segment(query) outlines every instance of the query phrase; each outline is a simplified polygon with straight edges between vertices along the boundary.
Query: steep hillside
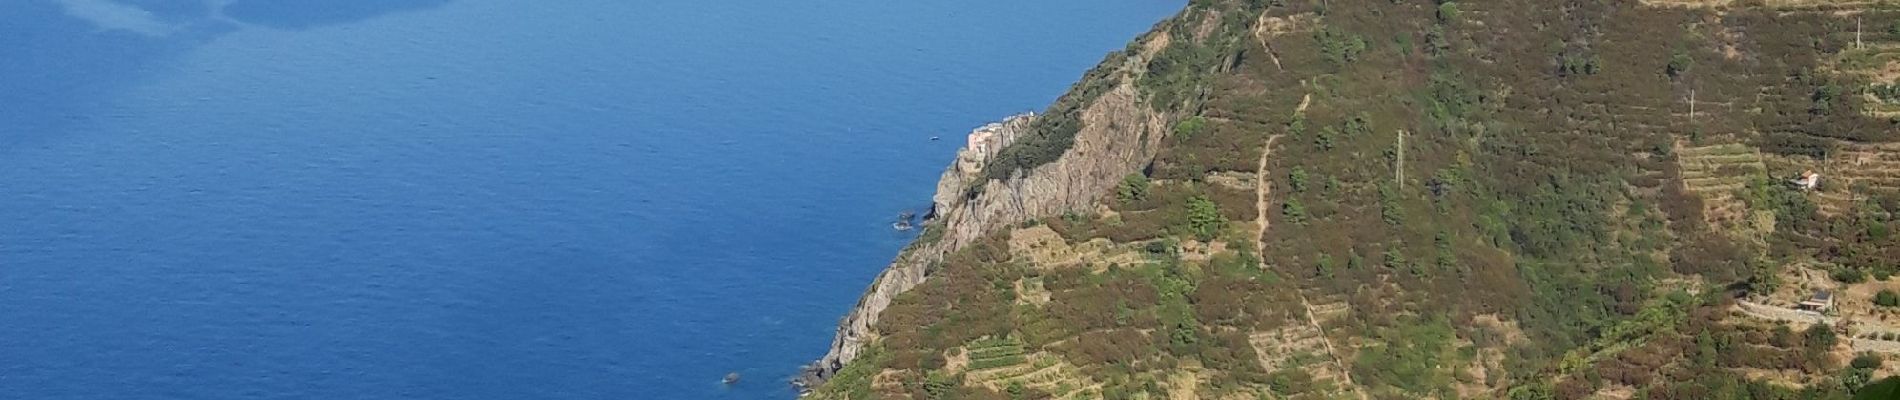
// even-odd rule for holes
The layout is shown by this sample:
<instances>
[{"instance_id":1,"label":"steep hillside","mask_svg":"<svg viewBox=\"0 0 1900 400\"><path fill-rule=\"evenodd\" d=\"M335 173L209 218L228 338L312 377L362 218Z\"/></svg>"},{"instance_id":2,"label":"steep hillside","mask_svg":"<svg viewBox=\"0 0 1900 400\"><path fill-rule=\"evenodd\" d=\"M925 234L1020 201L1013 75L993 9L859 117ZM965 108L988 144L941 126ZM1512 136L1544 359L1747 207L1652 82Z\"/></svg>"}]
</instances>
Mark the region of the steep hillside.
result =
<instances>
[{"instance_id":1,"label":"steep hillside","mask_svg":"<svg viewBox=\"0 0 1900 400\"><path fill-rule=\"evenodd\" d=\"M1398 399L1431 398L1583 399L1844 398L1866 382L1897 370L1881 361L1900 346L1900 281L1888 282L1900 260L1894 212L1900 210L1900 113L1900 10L1862 1L1628 1L1198 0L1098 66L1049 110L981 129L942 179L927 232L886 271L843 323L832 350L805 378L818 398ZM1812 191L1787 182L1806 170L1823 177Z\"/></svg>"}]
</instances>

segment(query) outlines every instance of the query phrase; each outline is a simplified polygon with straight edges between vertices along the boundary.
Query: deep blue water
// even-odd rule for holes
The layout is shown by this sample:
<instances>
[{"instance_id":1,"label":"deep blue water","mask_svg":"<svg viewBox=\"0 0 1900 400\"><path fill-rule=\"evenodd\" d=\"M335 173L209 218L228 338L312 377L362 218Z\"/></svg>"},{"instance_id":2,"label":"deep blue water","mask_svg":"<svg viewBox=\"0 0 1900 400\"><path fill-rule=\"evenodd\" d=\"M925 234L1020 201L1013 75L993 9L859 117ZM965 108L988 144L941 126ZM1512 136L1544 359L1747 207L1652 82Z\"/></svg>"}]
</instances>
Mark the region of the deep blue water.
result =
<instances>
[{"instance_id":1,"label":"deep blue water","mask_svg":"<svg viewBox=\"0 0 1900 400\"><path fill-rule=\"evenodd\" d=\"M1096 61L1180 6L1181 0L925 0L741 1L673 0L10 0L0 14L0 399L673 399L790 397L783 379L824 351L835 323L907 238L888 227L897 212L926 204L936 177L968 129L1008 114L1042 108ZM717 382L729 370L746 378L730 389Z\"/></svg>"}]
</instances>

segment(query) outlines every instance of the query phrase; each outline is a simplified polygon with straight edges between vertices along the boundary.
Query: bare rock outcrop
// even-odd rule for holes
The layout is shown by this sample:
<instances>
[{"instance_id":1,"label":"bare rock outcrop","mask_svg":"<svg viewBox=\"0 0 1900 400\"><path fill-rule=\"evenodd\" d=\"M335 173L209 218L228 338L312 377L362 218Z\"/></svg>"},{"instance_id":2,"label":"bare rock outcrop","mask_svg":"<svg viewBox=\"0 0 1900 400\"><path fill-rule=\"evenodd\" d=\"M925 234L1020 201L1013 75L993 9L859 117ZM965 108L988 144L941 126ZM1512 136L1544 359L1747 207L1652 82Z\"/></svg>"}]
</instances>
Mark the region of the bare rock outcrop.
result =
<instances>
[{"instance_id":1,"label":"bare rock outcrop","mask_svg":"<svg viewBox=\"0 0 1900 400\"><path fill-rule=\"evenodd\" d=\"M1127 175L1140 170L1152 161L1160 140L1168 134L1168 116L1141 103L1139 91L1125 78L1119 85L1092 101L1082 112L1083 127L1076 133L1072 146L1057 159L1002 180L984 180L983 169L1000 151L1031 129L1036 114L1019 115L974 130L968 143L940 179L925 237L903 252L874 282L855 307L843 318L829 352L797 378L797 384L812 388L854 360L876 337L875 325L880 314L898 295L927 280L929 266L994 230L1033 219L1088 209Z\"/></svg>"}]
</instances>

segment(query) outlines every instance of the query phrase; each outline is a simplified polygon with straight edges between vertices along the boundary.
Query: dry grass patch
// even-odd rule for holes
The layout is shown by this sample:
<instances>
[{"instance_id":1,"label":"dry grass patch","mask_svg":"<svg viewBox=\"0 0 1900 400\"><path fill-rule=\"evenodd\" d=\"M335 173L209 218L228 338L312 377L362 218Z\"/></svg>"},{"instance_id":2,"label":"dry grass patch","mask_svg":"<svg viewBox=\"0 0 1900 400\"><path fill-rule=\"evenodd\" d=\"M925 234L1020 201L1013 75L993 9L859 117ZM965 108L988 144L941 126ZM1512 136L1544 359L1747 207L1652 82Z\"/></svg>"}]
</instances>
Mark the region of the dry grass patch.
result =
<instances>
[{"instance_id":1,"label":"dry grass patch","mask_svg":"<svg viewBox=\"0 0 1900 400\"><path fill-rule=\"evenodd\" d=\"M1058 233L1044 224L1012 231L1008 244L1012 254L1025 260L1038 269L1052 269L1088 266L1096 270L1102 270L1112 263L1131 265L1141 263L1144 259L1138 248L1117 244L1107 239L1097 238L1077 244L1071 244Z\"/></svg>"}]
</instances>

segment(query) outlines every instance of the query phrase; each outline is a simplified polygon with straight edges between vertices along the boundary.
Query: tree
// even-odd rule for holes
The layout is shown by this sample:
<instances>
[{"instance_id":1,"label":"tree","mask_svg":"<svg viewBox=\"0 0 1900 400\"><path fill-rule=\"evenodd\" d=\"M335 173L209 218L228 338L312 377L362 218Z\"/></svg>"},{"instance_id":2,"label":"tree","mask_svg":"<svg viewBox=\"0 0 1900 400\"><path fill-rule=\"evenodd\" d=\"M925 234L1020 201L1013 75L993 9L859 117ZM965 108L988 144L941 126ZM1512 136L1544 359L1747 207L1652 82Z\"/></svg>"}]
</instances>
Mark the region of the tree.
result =
<instances>
[{"instance_id":1,"label":"tree","mask_svg":"<svg viewBox=\"0 0 1900 400\"><path fill-rule=\"evenodd\" d=\"M1876 369L1880 367L1883 362L1882 358L1878 353L1864 352L1852 359L1850 363L1851 368L1862 369Z\"/></svg>"},{"instance_id":2,"label":"tree","mask_svg":"<svg viewBox=\"0 0 1900 400\"><path fill-rule=\"evenodd\" d=\"M1206 118L1199 116L1195 116L1183 120L1176 124L1174 129L1178 140L1186 140L1191 138L1203 131L1206 123Z\"/></svg>"},{"instance_id":3,"label":"tree","mask_svg":"<svg viewBox=\"0 0 1900 400\"><path fill-rule=\"evenodd\" d=\"M1686 53L1679 50L1672 54L1665 71L1667 75L1673 78L1678 78L1689 71L1693 64L1694 60Z\"/></svg>"},{"instance_id":4,"label":"tree","mask_svg":"<svg viewBox=\"0 0 1900 400\"><path fill-rule=\"evenodd\" d=\"M1146 176L1139 173L1134 173L1124 177L1121 184L1118 188L1117 197L1125 203L1144 200L1148 197L1149 181Z\"/></svg>"},{"instance_id":5,"label":"tree","mask_svg":"<svg viewBox=\"0 0 1900 400\"><path fill-rule=\"evenodd\" d=\"M1367 41L1359 35L1336 32L1329 26L1325 26L1315 33L1315 38L1319 43L1321 52L1338 65L1344 65L1358 60L1368 47Z\"/></svg>"},{"instance_id":6,"label":"tree","mask_svg":"<svg viewBox=\"0 0 1900 400\"><path fill-rule=\"evenodd\" d=\"M1400 269L1405 266L1407 262L1403 254L1399 252L1396 248L1388 248L1383 254L1384 261L1383 262L1384 266L1395 270Z\"/></svg>"},{"instance_id":7,"label":"tree","mask_svg":"<svg viewBox=\"0 0 1900 400\"><path fill-rule=\"evenodd\" d=\"M1851 284L1860 283L1866 281L1866 273L1860 269L1846 266L1836 266L1831 271L1830 276L1835 280L1844 283Z\"/></svg>"},{"instance_id":8,"label":"tree","mask_svg":"<svg viewBox=\"0 0 1900 400\"><path fill-rule=\"evenodd\" d=\"M1884 307L1900 307L1900 294L1890 289L1882 289L1875 295L1874 304Z\"/></svg>"},{"instance_id":9,"label":"tree","mask_svg":"<svg viewBox=\"0 0 1900 400\"><path fill-rule=\"evenodd\" d=\"M1823 323L1810 326L1804 333L1804 343L1810 350L1825 350L1832 347L1836 344L1838 339L1836 335L1828 324Z\"/></svg>"},{"instance_id":10,"label":"tree","mask_svg":"<svg viewBox=\"0 0 1900 400\"><path fill-rule=\"evenodd\" d=\"M1219 212L1218 205L1204 196L1196 196L1188 201L1187 205L1188 213L1188 224L1190 229L1199 239L1204 240L1212 239L1224 225L1225 221Z\"/></svg>"},{"instance_id":11,"label":"tree","mask_svg":"<svg viewBox=\"0 0 1900 400\"><path fill-rule=\"evenodd\" d=\"M1306 171L1301 167L1295 167L1289 174L1289 185L1294 192L1303 192L1307 190L1309 177Z\"/></svg>"},{"instance_id":12,"label":"tree","mask_svg":"<svg viewBox=\"0 0 1900 400\"><path fill-rule=\"evenodd\" d=\"M1437 17L1439 22L1449 24L1457 21L1460 12L1456 2L1446 2L1439 5L1437 12Z\"/></svg>"},{"instance_id":13,"label":"tree","mask_svg":"<svg viewBox=\"0 0 1900 400\"><path fill-rule=\"evenodd\" d=\"M1813 102L1809 110L1812 114L1821 115L1827 114L1831 111L1833 102L1842 96L1843 90L1840 86L1833 84L1828 84L1818 87L1811 97Z\"/></svg>"},{"instance_id":14,"label":"tree","mask_svg":"<svg viewBox=\"0 0 1900 400\"><path fill-rule=\"evenodd\" d=\"M1397 189L1392 185L1388 183L1381 183L1378 187L1381 217L1383 221L1390 225L1398 226L1404 218L1400 207Z\"/></svg>"},{"instance_id":15,"label":"tree","mask_svg":"<svg viewBox=\"0 0 1900 400\"><path fill-rule=\"evenodd\" d=\"M1283 213L1287 221L1297 224L1305 224L1307 221L1307 214L1303 206L1298 199L1288 199L1282 206Z\"/></svg>"}]
</instances>

